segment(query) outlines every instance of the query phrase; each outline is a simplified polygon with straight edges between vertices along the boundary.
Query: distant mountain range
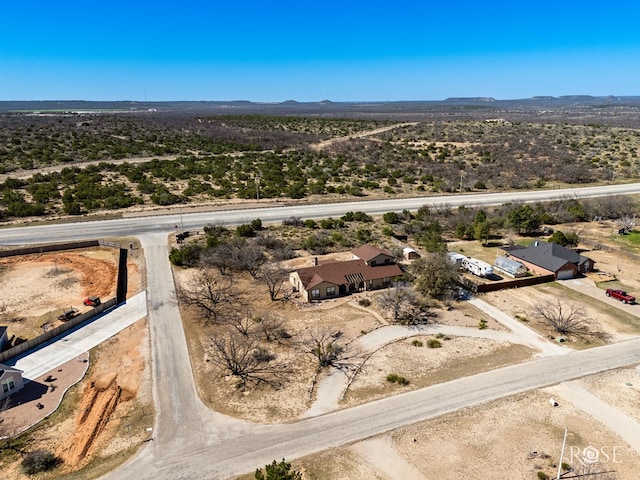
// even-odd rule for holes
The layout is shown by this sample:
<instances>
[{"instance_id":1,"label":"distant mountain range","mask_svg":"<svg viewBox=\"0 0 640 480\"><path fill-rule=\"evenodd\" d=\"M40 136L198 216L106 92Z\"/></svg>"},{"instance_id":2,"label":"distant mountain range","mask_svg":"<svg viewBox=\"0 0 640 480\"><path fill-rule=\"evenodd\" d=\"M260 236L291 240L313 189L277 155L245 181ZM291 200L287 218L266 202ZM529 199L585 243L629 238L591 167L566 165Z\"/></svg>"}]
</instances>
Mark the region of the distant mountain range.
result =
<instances>
[{"instance_id":1,"label":"distant mountain range","mask_svg":"<svg viewBox=\"0 0 640 480\"><path fill-rule=\"evenodd\" d=\"M216 114L241 113L289 113L293 114L316 113L344 113L348 112L363 113L414 113L434 111L445 109L488 109L498 111L538 112L547 110L584 109L594 109L610 107L628 107L634 110L640 107L640 96L606 96L569 95L560 97L540 96L524 99L497 100L491 97L454 97L436 101L351 102L335 102L327 99L317 102L300 102L293 100L281 102L255 102L243 100L231 101L179 101L157 102L121 101L91 101L73 100L51 101L0 101L0 112L37 113L142 112L196 112Z\"/></svg>"}]
</instances>

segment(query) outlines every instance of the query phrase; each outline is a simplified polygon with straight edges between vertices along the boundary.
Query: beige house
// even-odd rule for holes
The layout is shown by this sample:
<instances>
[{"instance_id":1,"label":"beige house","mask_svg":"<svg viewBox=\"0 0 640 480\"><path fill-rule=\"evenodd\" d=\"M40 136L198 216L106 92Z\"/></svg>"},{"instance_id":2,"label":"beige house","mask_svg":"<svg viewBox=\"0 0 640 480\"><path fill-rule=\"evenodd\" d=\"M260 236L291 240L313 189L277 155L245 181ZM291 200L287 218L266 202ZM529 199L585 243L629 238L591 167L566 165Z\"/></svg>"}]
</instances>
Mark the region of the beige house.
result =
<instances>
[{"instance_id":1,"label":"beige house","mask_svg":"<svg viewBox=\"0 0 640 480\"><path fill-rule=\"evenodd\" d=\"M338 262L334 261L296 270L290 274L290 282L295 290L299 291L304 299L308 302L341 296L362 291L368 291L389 286L404 273L395 262L392 255L385 250L373 246L365 245L352 250L353 260Z\"/></svg>"},{"instance_id":2,"label":"beige house","mask_svg":"<svg viewBox=\"0 0 640 480\"><path fill-rule=\"evenodd\" d=\"M22 371L16 368L2 364L0 364L0 400L1 400L22 389L24 385L22 375Z\"/></svg>"}]
</instances>

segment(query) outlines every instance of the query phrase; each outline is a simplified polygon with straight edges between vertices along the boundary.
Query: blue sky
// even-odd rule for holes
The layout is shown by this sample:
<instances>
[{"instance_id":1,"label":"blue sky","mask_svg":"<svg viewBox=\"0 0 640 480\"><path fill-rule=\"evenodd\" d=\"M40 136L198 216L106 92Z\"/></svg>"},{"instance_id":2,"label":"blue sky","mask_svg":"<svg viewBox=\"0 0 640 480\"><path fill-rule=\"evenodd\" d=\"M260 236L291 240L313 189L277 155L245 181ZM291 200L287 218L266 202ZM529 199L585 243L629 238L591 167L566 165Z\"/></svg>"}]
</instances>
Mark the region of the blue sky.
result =
<instances>
[{"instance_id":1,"label":"blue sky","mask_svg":"<svg viewBox=\"0 0 640 480\"><path fill-rule=\"evenodd\" d=\"M120 0L102 1L0 0L0 100L187 100L318 101L322 100L347 101L440 100L449 97L482 96L503 99L548 95L640 95L640 2L634 1L590 2L584 1L402 1L250 1L190 0L174 1Z\"/></svg>"}]
</instances>

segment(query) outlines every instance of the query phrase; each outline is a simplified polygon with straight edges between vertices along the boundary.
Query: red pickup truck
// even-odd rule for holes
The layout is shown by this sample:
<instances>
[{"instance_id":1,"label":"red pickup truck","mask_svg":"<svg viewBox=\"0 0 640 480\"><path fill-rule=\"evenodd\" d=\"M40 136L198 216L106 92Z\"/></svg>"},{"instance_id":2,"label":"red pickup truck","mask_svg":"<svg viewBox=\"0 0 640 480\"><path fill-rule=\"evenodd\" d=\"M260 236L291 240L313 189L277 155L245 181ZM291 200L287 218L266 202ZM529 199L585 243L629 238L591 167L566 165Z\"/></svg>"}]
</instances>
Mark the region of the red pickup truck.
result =
<instances>
[{"instance_id":1,"label":"red pickup truck","mask_svg":"<svg viewBox=\"0 0 640 480\"><path fill-rule=\"evenodd\" d=\"M631 295L628 295L625 291L617 289L606 289L606 296L615 298L622 301L624 303L635 303L635 297Z\"/></svg>"}]
</instances>

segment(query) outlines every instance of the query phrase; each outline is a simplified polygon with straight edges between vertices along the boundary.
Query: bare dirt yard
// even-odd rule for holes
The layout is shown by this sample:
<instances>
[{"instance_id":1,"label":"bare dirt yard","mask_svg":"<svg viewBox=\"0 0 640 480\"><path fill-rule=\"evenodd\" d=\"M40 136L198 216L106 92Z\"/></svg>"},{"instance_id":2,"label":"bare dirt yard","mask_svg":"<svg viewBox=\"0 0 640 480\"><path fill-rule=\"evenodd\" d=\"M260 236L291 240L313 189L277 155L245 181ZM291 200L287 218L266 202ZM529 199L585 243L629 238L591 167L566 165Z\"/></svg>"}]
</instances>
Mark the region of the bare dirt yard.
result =
<instances>
[{"instance_id":1,"label":"bare dirt yard","mask_svg":"<svg viewBox=\"0 0 640 480\"><path fill-rule=\"evenodd\" d=\"M541 390L514 396L477 407L466 409L395 431L377 438L387 439L384 443L369 440L307 458L300 462L301 468L315 475L311 478L353 480L365 478L398 479L394 472L409 471L412 475L401 478L421 479L455 479L498 478L537 479L539 471L551 477L556 475L565 428L569 429L563 461L578 469L582 467L584 448L593 447L599 452L600 463L594 466L602 470L615 471L618 479L629 480L636 478L640 462L638 454L612 431L593 419L590 415L566 401L554 408L548 403L552 392ZM377 457L387 464L386 468L371 468L371 459ZM384 459L391 459L394 463L387 463Z\"/></svg>"},{"instance_id":2,"label":"bare dirt yard","mask_svg":"<svg viewBox=\"0 0 640 480\"><path fill-rule=\"evenodd\" d=\"M154 415L151 392L150 355L147 320L140 320L90 352L90 359L75 376L70 374L81 362L59 366L44 376L41 383L47 386L54 382L57 393L67 392L56 411L52 414L47 404L55 402L48 391L39 401L46 407L38 409L34 400L0 413L0 417L15 425L23 425L42 420L16 440L26 452L44 448L61 459L61 465L53 472L39 478L65 478L74 479L95 478L123 462L145 441L150 438ZM55 317L57 312L70 306L81 307L84 296L97 295L107 299L114 295L117 266L117 250L99 248L39 255L33 255L3 259L0 277L0 297L5 301L10 335L25 337L40 333L41 322ZM138 292L142 284L140 273L143 269L142 252L138 250L131 253L128 264L128 296ZM26 479L20 468L21 457L13 452L3 452L0 461L3 479ZM49 375L56 380L44 382Z\"/></svg>"},{"instance_id":3,"label":"bare dirt yard","mask_svg":"<svg viewBox=\"0 0 640 480\"><path fill-rule=\"evenodd\" d=\"M115 282L117 270L117 250L109 248L96 248L73 251L17 256L0 259L0 296L2 303L4 321L8 322L8 335L28 339L40 334L47 327L54 327L61 323L57 318L64 310L73 307L82 312L91 309L83 305L83 299L93 294L105 299L115 296Z\"/></svg>"},{"instance_id":4,"label":"bare dirt yard","mask_svg":"<svg viewBox=\"0 0 640 480\"><path fill-rule=\"evenodd\" d=\"M268 348L282 361L295 367L277 389L265 385L238 387L238 378L232 375L216 361L211 339L215 336L226 336L229 329L221 325L208 326L198 319L192 310L183 307L182 312L199 392L202 398L211 408L230 415L257 422L291 421L302 417L318 398L318 385L326 379L329 369L317 370L317 359L303 352L305 343L313 332L323 328L339 333L340 341L346 345L355 345L355 341L368 333L386 326L388 322L377 308L376 297L380 292L369 292L311 304L305 303L296 298L288 302L270 301L266 287L245 274L235 274L236 283L247 295L243 297L243 307L256 318L268 314L282 319L286 330L291 337L285 341L269 343ZM505 327L466 302L456 302L452 308L434 308L434 322L460 327L469 327L469 337L440 338L442 348L428 348L430 337L409 332L407 340L393 341L374 352L352 350L357 357L352 366L362 365L344 400L336 406L343 408L434 383L522 361L536 353L525 346L472 337L482 319L486 323L484 328L505 331ZM178 285L188 285L196 273L195 269L175 268L174 277ZM402 386L387 382L386 376L392 373L406 377L410 384ZM311 257L300 257L286 263L286 267L291 268L310 265ZM322 257L319 261L349 259L351 254L349 252ZM367 308L357 303L361 300L368 300L370 304ZM413 339L423 343L421 348L412 345Z\"/></svg>"}]
</instances>

